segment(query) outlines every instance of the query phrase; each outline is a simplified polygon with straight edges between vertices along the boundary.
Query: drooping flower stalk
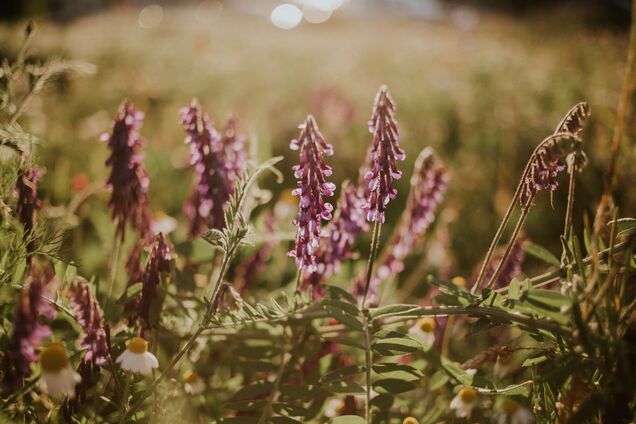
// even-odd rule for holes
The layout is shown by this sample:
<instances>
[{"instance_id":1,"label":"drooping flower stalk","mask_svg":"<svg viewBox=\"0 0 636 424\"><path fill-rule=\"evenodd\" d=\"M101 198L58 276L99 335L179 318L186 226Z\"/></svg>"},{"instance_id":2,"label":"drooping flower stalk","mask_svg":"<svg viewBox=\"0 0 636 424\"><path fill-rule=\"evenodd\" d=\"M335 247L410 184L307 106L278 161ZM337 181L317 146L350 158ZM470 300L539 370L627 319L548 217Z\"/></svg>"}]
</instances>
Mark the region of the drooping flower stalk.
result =
<instances>
[{"instance_id":1,"label":"drooping flower stalk","mask_svg":"<svg viewBox=\"0 0 636 424\"><path fill-rule=\"evenodd\" d=\"M411 189L406 208L396 230L395 236L386 251L386 255L379 268L377 274L380 279L385 279L395 275L404 269L404 260L413 250L435 218L435 212L445 193L449 176L447 169L431 148L425 148L421 152L416 161L413 175L411 179Z\"/></svg>"},{"instance_id":2,"label":"drooping flower stalk","mask_svg":"<svg viewBox=\"0 0 636 424\"><path fill-rule=\"evenodd\" d=\"M190 232L192 236L196 236L210 228L222 228L224 221L223 209L225 204L234 191L236 182L242 173L246 158L243 146L245 137L238 132L236 118L231 118L221 135L215 130L209 117L202 110L199 104L194 99L189 105L181 110L181 122L187 134L184 142L190 146L190 162L196 173L196 180L195 187L184 207L184 211L190 221Z\"/></svg>"},{"instance_id":3,"label":"drooping flower stalk","mask_svg":"<svg viewBox=\"0 0 636 424\"><path fill-rule=\"evenodd\" d=\"M381 86L376 96L372 114L369 124L369 129L373 136L373 141L369 156L370 161L369 170L364 176L367 183L368 196L363 207L367 215L367 220L374 222L371 247L361 305L365 305L373 274L373 267L378 249L382 224L385 218L384 211L390 200L395 198L397 194L397 189L393 187L393 180L401 178L401 173L397 168L396 160L405 160L405 153L398 145L398 130L395 118L395 105L389 94L386 86Z\"/></svg>"},{"instance_id":4,"label":"drooping flower stalk","mask_svg":"<svg viewBox=\"0 0 636 424\"><path fill-rule=\"evenodd\" d=\"M150 180L148 174L143 166L144 157L142 150L145 143L139 132L144 117L144 113L135 109L131 102L123 102L112 125L112 134L104 133L100 139L108 143L111 153L105 164L112 169L106 184L111 188L111 196L109 202L113 218L117 224L117 234L120 240L124 239L126 227L128 223L143 237L149 236L151 217L149 209L148 189Z\"/></svg>"},{"instance_id":5,"label":"drooping flower stalk","mask_svg":"<svg viewBox=\"0 0 636 424\"><path fill-rule=\"evenodd\" d=\"M321 230L321 220L331 220L333 208L331 204L324 201L322 196L332 196L336 185L326 180L332 173L331 167L325 164L324 157L334 154L332 146L326 142L319 130L313 117L309 115L304 123L299 127L301 131L299 137L291 141L290 146L291 150L299 150L300 164L293 166L294 176L298 179L297 188L293 190L292 194L299 197L299 212L298 219L293 222L297 229L295 249L289 252L289 256L295 258L295 262L299 272L313 273L317 271L316 252L323 234Z\"/></svg>"},{"instance_id":6,"label":"drooping flower stalk","mask_svg":"<svg viewBox=\"0 0 636 424\"><path fill-rule=\"evenodd\" d=\"M53 283L55 278L50 270L45 271L33 270L26 282L19 299L13 326L13 332L6 348L2 364L3 378L1 386L4 392L11 392L23 387L25 379L31 375L31 365L39 360L34 350L42 345L42 340L50 336L51 332L50 326L41 321L42 315L50 321L55 315L55 310L45 298L50 298L49 285Z\"/></svg>"},{"instance_id":7,"label":"drooping flower stalk","mask_svg":"<svg viewBox=\"0 0 636 424\"><path fill-rule=\"evenodd\" d=\"M77 321L82 327L84 331L84 335L80 340L80 347L85 350L83 361L92 363L98 366L104 366L110 359L110 353L108 345L106 332L101 321L101 314L99 305L92 292L89 284L84 278L76 277L72 283L68 294L72 311L74 312Z\"/></svg>"},{"instance_id":8,"label":"drooping flower stalk","mask_svg":"<svg viewBox=\"0 0 636 424\"><path fill-rule=\"evenodd\" d=\"M334 217L325 228L326 237L321 238L316 254L317 272L305 276L301 288L303 289L309 286L313 287L314 299L322 296L321 283L338 271L340 264L351 256L351 248L359 232L369 230L362 207L364 201L357 188L347 179L341 186L341 191Z\"/></svg>"},{"instance_id":9,"label":"drooping flower stalk","mask_svg":"<svg viewBox=\"0 0 636 424\"><path fill-rule=\"evenodd\" d=\"M518 219L503 257L504 259L497 268L485 287L490 288L494 283L506 258L509 254L523 225L537 193L542 190L548 189L552 192L557 188L556 175L565 168L565 164L568 160L572 160L572 172L576 169L580 169L586 164L586 157L581 148L581 141L578 136L586 120L590 115L589 109L586 103L579 103L569 110L552 135L542 141L537 147L531 156L522 175L520 182L501 223L490 245L476 281L470 292L475 293L481 285L487 267L509 221L517 201L521 203L521 213ZM571 212L567 210L566 215ZM567 205L570 210L571 205Z\"/></svg>"},{"instance_id":10,"label":"drooping flower stalk","mask_svg":"<svg viewBox=\"0 0 636 424\"><path fill-rule=\"evenodd\" d=\"M33 231L36 225L36 212L42 207L42 203L37 194L37 185L38 181L46 171L42 168L28 168L19 170L14 193L17 198L16 211L19 221L22 223L24 231L24 238L29 240L27 244L27 253L32 253L36 247L36 243L33 237Z\"/></svg>"},{"instance_id":11,"label":"drooping flower stalk","mask_svg":"<svg viewBox=\"0 0 636 424\"><path fill-rule=\"evenodd\" d=\"M171 271L171 263L173 259L172 250L172 246L167 243L162 233L159 233L156 237L142 277L142 289L139 307L139 316L145 323L148 328L154 328L158 321L158 312L163 302L163 297L160 292L162 282Z\"/></svg>"}]
</instances>

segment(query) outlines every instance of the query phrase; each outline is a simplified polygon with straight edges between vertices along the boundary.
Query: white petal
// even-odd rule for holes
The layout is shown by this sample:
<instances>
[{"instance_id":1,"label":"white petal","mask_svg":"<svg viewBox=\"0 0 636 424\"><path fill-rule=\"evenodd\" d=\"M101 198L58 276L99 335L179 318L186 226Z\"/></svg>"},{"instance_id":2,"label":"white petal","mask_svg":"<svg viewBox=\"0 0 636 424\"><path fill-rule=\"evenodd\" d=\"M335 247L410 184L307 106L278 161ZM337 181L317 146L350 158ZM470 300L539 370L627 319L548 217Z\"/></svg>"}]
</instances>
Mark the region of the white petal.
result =
<instances>
[{"instance_id":1,"label":"white petal","mask_svg":"<svg viewBox=\"0 0 636 424\"><path fill-rule=\"evenodd\" d=\"M150 352L145 352L147 353L144 353L146 361L149 362L151 367L154 368L158 368L159 366L158 361L155 355Z\"/></svg>"}]
</instances>

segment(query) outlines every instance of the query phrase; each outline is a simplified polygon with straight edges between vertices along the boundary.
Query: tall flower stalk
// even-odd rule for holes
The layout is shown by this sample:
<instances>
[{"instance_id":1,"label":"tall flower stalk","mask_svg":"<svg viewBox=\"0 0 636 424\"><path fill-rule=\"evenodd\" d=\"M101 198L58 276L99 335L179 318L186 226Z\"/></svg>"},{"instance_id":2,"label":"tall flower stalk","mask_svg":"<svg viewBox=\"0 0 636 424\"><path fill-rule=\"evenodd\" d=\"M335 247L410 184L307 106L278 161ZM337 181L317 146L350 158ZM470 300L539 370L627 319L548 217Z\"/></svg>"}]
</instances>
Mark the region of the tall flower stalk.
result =
<instances>
[{"instance_id":1,"label":"tall flower stalk","mask_svg":"<svg viewBox=\"0 0 636 424\"><path fill-rule=\"evenodd\" d=\"M324 158L333 154L333 147L325 141L313 117L309 115L300 127L301 131L299 137L291 141L290 149L299 151L300 163L293 167L294 175L297 179L297 188L293 190L292 194L299 197L299 212L298 219L293 222L296 227L296 242L294 250L290 251L288 255L294 258L300 275L303 271L311 274L318 270L316 254L323 233L321 229L321 220L331 220L333 208L331 204L324 201L323 196L333 196L335 189L335 185L326 179L333 173L331 167L326 164Z\"/></svg>"},{"instance_id":2,"label":"tall flower stalk","mask_svg":"<svg viewBox=\"0 0 636 424\"><path fill-rule=\"evenodd\" d=\"M398 140L399 135L395 115L395 106L386 86L381 86L376 96L372 114L369 124L369 130L373 135L373 141L369 156L369 162L368 170L365 175L365 180L367 184L368 195L363 206L367 216L367 220L374 223L370 255L368 264L362 301L362 306L366 303L373 272L373 265L377 254L382 224L385 218L385 209L391 199L396 198L397 190L393 185L394 180L401 178L401 173L397 168L397 160L405 160L405 152L399 147Z\"/></svg>"},{"instance_id":3,"label":"tall flower stalk","mask_svg":"<svg viewBox=\"0 0 636 424\"><path fill-rule=\"evenodd\" d=\"M149 209L148 189L150 181L148 174L143 165L144 156L142 150L145 143L139 132L144 118L144 113L136 110L132 103L124 102L120 107L112 126L111 134L105 133L101 136L101 140L108 143L111 153L105 164L112 169L106 184L111 188L111 196L109 202L113 218L117 225L117 234L120 240L124 239L127 223L142 236L148 236L150 229L151 215Z\"/></svg>"},{"instance_id":4,"label":"tall flower stalk","mask_svg":"<svg viewBox=\"0 0 636 424\"><path fill-rule=\"evenodd\" d=\"M435 218L435 212L445 193L449 177L449 173L447 169L431 148L425 148L421 152L416 161L413 175L411 179L411 188L405 211L396 229L395 236L386 250L386 255L382 261L377 274L380 279L385 279L395 275L404 269L404 260L413 250L418 242L425 233Z\"/></svg>"},{"instance_id":5,"label":"tall flower stalk","mask_svg":"<svg viewBox=\"0 0 636 424\"><path fill-rule=\"evenodd\" d=\"M163 297L161 293L161 283L171 271L172 255L172 246L167 243L162 233L159 233L156 237L142 277L142 289L139 307L139 315L149 329L156 327L158 320L158 313L163 302Z\"/></svg>"},{"instance_id":6,"label":"tall flower stalk","mask_svg":"<svg viewBox=\"0 0 636 424\"><path fill-rule=\"evenodd\" d=\"M237 120L231 117L221 135L216 131L208 115L204 113L197 101L193 100L181 110L181 123L187 134L184 142L190 146L190 162L196 173L195 187L184 207L184 211L190 221L190 235L196 236L204 232L209 228L222 228L224 223L223 209L225 204L235 190L236 183L242 172L246 159L246 154L243 146L245 137L238 132Z\"/></svg>"}]
</instances>

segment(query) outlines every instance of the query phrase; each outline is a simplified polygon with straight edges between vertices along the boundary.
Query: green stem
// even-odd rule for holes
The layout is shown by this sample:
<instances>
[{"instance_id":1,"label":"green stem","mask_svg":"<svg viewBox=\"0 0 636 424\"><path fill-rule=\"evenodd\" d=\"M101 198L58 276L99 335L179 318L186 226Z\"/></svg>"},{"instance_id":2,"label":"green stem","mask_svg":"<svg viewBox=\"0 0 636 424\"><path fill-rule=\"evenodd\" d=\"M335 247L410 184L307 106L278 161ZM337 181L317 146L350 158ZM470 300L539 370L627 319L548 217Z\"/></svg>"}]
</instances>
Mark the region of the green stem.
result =
<instances>
[{"instance_id":1,"label":"green stem","mask_svg":"<svg viewBox=\"0 0 636 424\"><path fill-rule=\"evenodd\" d=\"M373 231L370 254L367 269L366 277L365 286L362 303L363 308L366 303L372 277L374 263L377 255L381 229L381 224L377 219L374 223Z\"/></svg>"},{"instance_id":2,"label":"green stem","mask_svg":"<svg viewBox=\"0 0 636 424\"><path fill-rule=\"evenodd\" d=\"M371 335L369 330L370 322L368 309L364 309L362 312L363 318L363 327L365 339L365 390L366 394L365 401L365 419L367 424L371 424L371 410L370 406L371 396L371 373L372 363L371 340Z\"/></svg>"},{"instance_id":3,"label":"green stem","mask_svg":"<svg viewBox=\"0 0 636 424\"><path fill-rule=\"evenodd\" d=\"M115 240L113 248L112 259L110 271L109 282L109 286L106 298L104 304L104 310L105 312L109 304L116 278L118 261L122 242L120 237L117 235L115 235Z\"/></svg>"},{"instance_id":4,"label":"green stem","mask_svg":"<svg viewBox=\"0 0 636 424\"><path fill-rule=\"evenodd\" d=\"M130 391L131 381L130 377L127 375L123 378L125 379L123 392L120 405L120 418L119 423L121 424L125 423L128 413L127 409L128 405L128 399Z\"/></svg>"},{"instance_id":5,"label":"green stem","mask_svg":"<svg viewBox=\"0 0 636 424\"><path fill-rule=\"evenodd\" d=\"M524 223L529 211L529 207L524 207L515 227L513 233L511 237L504 253L499 263L487 285L486 288L490 289L494 284L506 263L512 249L517 239L519 233Z\"/></svg>"}]
</instances>

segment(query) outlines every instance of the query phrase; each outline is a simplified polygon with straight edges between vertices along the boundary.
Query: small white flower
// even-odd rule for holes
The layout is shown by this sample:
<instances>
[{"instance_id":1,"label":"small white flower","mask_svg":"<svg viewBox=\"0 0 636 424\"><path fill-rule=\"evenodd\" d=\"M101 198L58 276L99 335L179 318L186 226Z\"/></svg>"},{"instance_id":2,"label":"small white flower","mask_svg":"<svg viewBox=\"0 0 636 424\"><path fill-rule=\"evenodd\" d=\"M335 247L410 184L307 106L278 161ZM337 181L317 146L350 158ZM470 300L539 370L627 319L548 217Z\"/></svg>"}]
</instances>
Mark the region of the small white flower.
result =
<instances>
[{"instance_id":1,"label":"small white flower","mask_svg":"<svg viewBox=\"0 0 636 424\"><path fill-rule=\"evenodd\" d=\"M497 424L531 424L535 423L535 418L533 414L529 409L524 407L517 402L509 399L504 401L500 408L493 416L493 421Z\"/></svg>"},{"instance_id":2,"label":"small white flower","mask_svg":"<svg viewBox=\"0 0 636 424\"><path fill-rule=\"evenodd\" d=\"M476 375L477 371L477 369L473 368L469 368L465 370L465 372L467 375L472 377Z\"/></svg>"},{"instance_id":3,"label":"small white flower","mask_svg":"<svg viewBox=\"0 0 636 424\"><path fill-rule=\"evenodd\" d=\"M192 395L196 395L202 393L205 388L205 384L196 372L190 370L185 372L183 376L185 383L184 388L185 392Z\"/></svg>"},{"instance_id":4,"label":"small white flower","mask_svg":"<svg viewBox=\"0 0 636 424\"><path fill-rule=\"evenodd\" d=\"M417 321L416 324L411 327L408 332L411 336L428 348L432 346L435 341L435 336L434 332L435 326L435 320L429 317L425 317Z\"/></svg>"},{"instance_id":5,"label":"small white flower","mask_svg":"<svg viewBox=\"0 0 636 424\"><path fill-rule=\"evenodd\" d=\"M146 374L150 374L154 368L158 368L158 361L156 357L146 349L149 347L147 341L140 337L133 337L128 344L127 349L117 358L116 362L119 363L122 369L136 373Z\"/></svg>"},{"instance_id":6,"label":"small white flower","mask_svg":"<svg viewBox=\"0 0 636 424\"><path fill-rule=\"evenodd\" d=\"M52 342L49 347L45 348L40 355L40 362L42 370L39 382L41 390L46 393L55 398L63 398L66 394L71 399L75 397L75 385L81 382L81 376L71 367L66 350L63 344L59 342Z\"/></svg>"},{"instance_id":7,"label":"small white flower","mask_svg":"<svg viewBox=\"0 0 636 424\"><path fill-rule=\"evenodd\" d=\"M179 222L174 218L162 212L158 212L153 218L151 222L151 231L155 234L163 233L165 235L170 233L176 229Z\"/></svg>"},{"instance_id":8,"label":"small white flower","mask_svg":"<svg viewBox=\"0 0 636 424\"><path fill-rule=\"evenodd\" d=\"M339 412L343 407L343 400L336 398L332 398L327 401L324 406L324 413L325 417L329 418L333 418L337 416Z\"/></svg>"},{"instance_id":9,"label":"small white flower","mask_svg":"<svg viewBox=\"0 0 636 424\"><path fill-rule=\"evenodd\" d=\"M472 409L476 406L477 402L477 391L469 387L463 387L458 393L452 400L450 404L450 408L454 410L458 418L470 418L472 413Z\"/></svg>"}]
</instances>

